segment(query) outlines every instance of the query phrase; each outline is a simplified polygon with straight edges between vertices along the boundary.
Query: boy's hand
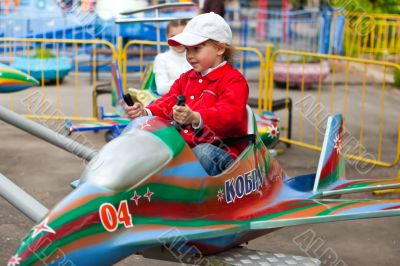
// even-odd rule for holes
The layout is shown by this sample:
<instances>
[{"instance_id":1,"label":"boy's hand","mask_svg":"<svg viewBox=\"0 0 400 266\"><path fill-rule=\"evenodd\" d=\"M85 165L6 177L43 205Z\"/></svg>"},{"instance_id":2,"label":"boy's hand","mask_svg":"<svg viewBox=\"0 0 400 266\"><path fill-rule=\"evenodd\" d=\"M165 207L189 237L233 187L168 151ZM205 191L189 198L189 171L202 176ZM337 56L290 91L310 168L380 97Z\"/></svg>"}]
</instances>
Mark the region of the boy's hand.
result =
<instances>
[{"instance_id":1,"label":"boy's hand","mask_svg":"<svg viewBox=\"0 0 400 266\"><path fill-rule=\"evenodd\" d=\"M124 109L125 112L129 119L134 119L138 117L147 115L147 112L146 112L141 104L137 102L135 102L133 106L125 106Z\"/></svg>"},{"instance_id":2,"label":"boy's hand","mask_svg":"<svg viewBox=\"0 0 400 266\"><path fill-rule=\"evenodd\" d=\"M173 108L173 119L178 123L182 125L195 124L201 123L200 122L200 114L197 112L192 111L187 105L183 106L179 106L175 105Z\"/></svg>"}]
</instances>

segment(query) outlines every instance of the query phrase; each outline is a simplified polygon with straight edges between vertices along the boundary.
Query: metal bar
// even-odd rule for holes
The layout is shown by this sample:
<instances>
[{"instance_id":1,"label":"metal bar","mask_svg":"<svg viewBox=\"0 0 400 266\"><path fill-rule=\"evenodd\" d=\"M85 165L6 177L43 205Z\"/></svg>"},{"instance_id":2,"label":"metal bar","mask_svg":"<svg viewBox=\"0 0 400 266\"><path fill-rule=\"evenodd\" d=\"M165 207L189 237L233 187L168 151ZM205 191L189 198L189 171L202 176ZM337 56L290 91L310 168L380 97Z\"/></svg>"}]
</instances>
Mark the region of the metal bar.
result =
<instances>
[{"instance_id":1,"label":"metal bar","mask_svg":"<svg viewBox=\"0 0 400 266\"><path fill-rule=\"evenodd\" d=\"M381 159L382 148L383 136L383 131L384 113L385 94L386 80L386 75L387 69L388 68L384 67L384 74L382 86L381 95L381 107L379 119L380 121L379 126L379 130L378 149L378 161L382 160Z\"/></svg>"},{"instance_id":2,"label":"metal bar","mask_svg":"<svg viewBox=\"0 0 400 266\"><path fill-rule=\"evenodd\" d=\"M117 52L112 43L107 41L101 40L95 39L97 40L81 40L61 39L45 39L43 38L37 39L21 38L3 37L5 38L0 38L0 42L24 42L45 43L53 43L74 44L103 44L111 49L113 56L114 60L117 56Z\"/></svg>"},{"instance_id":3,"label":"metal bar","mask_svg":"<svg viewBox=\"0 0 400 266\"><path fill-rule=\"evenodd\" d=\"M330 106L330 113L331 115L333 114L334 96L335 88L335 84L336 66L336 60L333 60L332 66L332 70L331 87Z\"/></svg>"},{"instance_id":4,"label":"metal bar","mask_svg":"<svg viewBox=\"0 0 400 266\"><path fill-rule=\"evenodd\" d=\"M316 121L317 121L316 125L319 125L320 107L321 98L322 86L322 64L323 60L321 58L320 61L320 71L318 88L317 99L317 108ZM314 136L315 142L314 144L317 146L318 144L319 133L318 128L319 127L315 126Z\"/></svg>"},{"instance_id":5,"label":"metal bar","mask_svg":"<svg viewBox=\"0 0 400 266\"><path fill-rule=\"evenodd\" d=\"M279 54L295 55L299 55L310 56L329 59L340 61L346 60L352 62L362 63L375 65L380 66L384 66L396 68L398 67L398 65L394 63L389 62L372 60L368 59L358 58L346 56L332 55L314 53L306 52L301 52L286 50L278 50L273 53L272 58L271 60L274 61Z\"/></svg>"},{"instance_id":6,"label":"metal bar","mask_svg":"<svg viewBox=\"0 0 400 266\"><path fill-rule=\"evenodd\" d=\"M363 145L363 136L364 122L365 106L366 88L367 70L367 66L368 65L364 64L364 74L362 88L361 110L360 119L360 128L359 147L359 156L361 156L362 149Z\"/></svg>"},{"instance_id":7,"label":"metal bar","mask_svg":"<svg viewBox=\"0 0 400 266\"><path fill-rule=\"evenodd\" d=\"M34 198L24 191L10 180L6 177L0 173L0 195L11 204L34 222L38 222L48 213L48 209L39 202Z\"/></svg>"},{"instance_id":8,"label":"metal bar","mask_svg":"<svg viewBox=\"0 0 400 266\"><path fill-rule=\"evenodd\" d=\"M161 51L160 44L161 40L160 31L160 23L156 23L156 32L157 48L157 53L158 55ZM159 17L159 10L157 7L155 10L155 18L158 19Z\"/></svg>"},{"instance_id":9,"label":"metal bar","mask_svg":"<svg viewBox=\"0 0 400 266\"><path fill-rule=\"evenodd\" d=\"M176 20L189 20L193 18L191 17L158 17L155 18L120 18L115 20L116 25L117 24L132 23L141 23L162 22L166 22Z\"/></svg>"},{"instance_id":10,"label":"metal bar","mask_svg":"<svg viewBox=\"0 0 400 266\"><path fill-rule=\"evenodd\" d=\"M96 117L86 117L72 116L48 115L41 115L27 114L23 114L23 117L31 119L55 120L65 120L67 119L77 121L98 121L98 118ZM107 84L110 86L111 86L111 84Z\"/></svg>"},{"instance_id":11,"label":"metal bar","mask_svg":"<svg viewBox=\"0 0 400 266\"><path fill-rule=\"evenodd\" d=\"M288 99L289 97L289 92L290 78L290 74L289 70L290 66L290 55L288 55L286 65L286 82L285 99ZM288 134L286 130L285 133L285 137L288 137ZM302 105L301 109L303 110L303 103L302 101ZM284 122L283 124L285 124Z\"/></svg>"},{"instance_id":12,"label":"metal bar","mask_svg":"<svg viewBox=\"0 0 400 266\"><path fill-rule=\"evenodd\" d=\"M94 117L98 117L97 104L97 100L95 92L96 91L97 83L96 85L97 79L97 54L96 45L94 45L91 54L92 64L91 83L93 84L92 89L92 112Z\"/></svg>"},{"instance_id":13,"label":"metal bar","mask_svg":"<svg viewBox=\"0 0 400 266\"><path fill-rule=\"evenodd\" d=\"M376 191L388 189L396 189L400 188L400 184L389 184L387 185L379 185L372 187L364 187L349 189L341 189L330 191L323 191L318 194L314 196L315 198L326 197L330 196L347 194L358 193L363 192Z\"/></svg>"},{"instance_id":14,"label":"metal bar","mask_svg":"<svg viewBox=\"0 0 400 266\"><path fill-rule=\"evenodd\" d=\"M160 9L174 7L181 7L190 6L194 6L194 4L189 2L190 3L177 3L163 4L155 5L148 7L140 9L138 9L130 11L121 12L120 14L123 15L130 15L147 11L155 10Z\"/></svg>"},{"instance_id":15,"label":"metal bar","mask_svg":"<svg viewBox=\"0 0 400 266\"><path fill-rule=\"evenodd\" d=\"M74 86L74 115L77 116L78 116L78 111L79 107L78 102L79 96L78 92L79 84L79 78L78 80L79 75L79 71L78 52L78 48L77 44L74 44L74 52L75 50L74 57L75 73ZM95 76L93 80L97 79L96 78Z\"/></svg>"},{"instance_id":16,"label":"metal bar","mask_svg":"<svg viewBox=\"0 0 400 266\"><path fill-rule=\"evenodd\" d=\"M302 56L302 69L301 86L301 99L304 99L305 74L305 56ZM302 101L301 108L301 112L299 124L299 140L302 141L303 139L303 125L304 107L303 103ZM289 86L288 84L287 86Z\"/></svg>"},{"instance_id":17,"label":"metal bar","mask_svg":"<svg viewBox=\"0 0 400 266\"><path fill-rule=\"evenodd\" d=\"M74 154L79 157L88 161L92 159L96 154L97 152L75 141L53 131L35 122L25 118L1 106L0 107L0 119L7 123L12 125L24 131L58 147L64 150Z\"/></svg>"},{"instance_id":18,"label":"metal bar","mask_svg":"<svg viewBox=\"0 0 400 266\"><path fill-rule=\"evenodd\" d=\"M60 90L60 86L59 63L59 45L57 42L56 47L56 84L57 98L56 102L57 104L57 108L62 109L61 107L61 103L60 94L61 96Z\"/></svg>"},{"instance_id":19,"label":"metal bar","mask_svg":"<svg viewBox=\"0 0 400 266\"><path fill-rule=\"evenodd\" d=\"M265 68L264 91L264 95L262 95L262 89L259 89L258 94L258 114L260 115L262 112L262 110L268 110L268 101L269 85L270 71L274 71L270 69L271 50L272 46L271 44L267 44L266 46L265 59Z\"/></svg>"}]
</instances>

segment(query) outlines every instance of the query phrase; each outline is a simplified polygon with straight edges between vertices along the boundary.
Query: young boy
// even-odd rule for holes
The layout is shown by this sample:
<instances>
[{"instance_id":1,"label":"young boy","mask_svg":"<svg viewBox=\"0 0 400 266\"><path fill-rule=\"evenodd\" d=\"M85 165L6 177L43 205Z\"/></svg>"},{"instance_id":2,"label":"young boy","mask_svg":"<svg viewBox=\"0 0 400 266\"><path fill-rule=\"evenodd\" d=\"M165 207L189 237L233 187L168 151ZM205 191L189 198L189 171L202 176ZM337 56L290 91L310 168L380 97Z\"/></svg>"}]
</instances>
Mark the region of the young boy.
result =
<instances>
[{"instance_id":1,"label":"young boy","mask_svg":"<svg viewBox=\"0 0 400 266\"><path fill-rule=\"evenodd\" d=\"M229 145L224 144L224 139L239 137L247 135L247 119L246 106L249 90L247 82L241 73L232 67L233 56L232 41L232 33L230 27L221 16L212 12L195 16L187 25L183 32L168 40L169 45L173 46L182 45L186 48L186 58L193 69L183 74L174 83L169 92L146 108L137 103L130 107L125 107L125 111L131 119L141 116L152 115L174 120L182 126L181 135L191 147L208 174L217 175L228 167L246 146L247 142L239 142ZM186 96L186 106L176 106L176 100L178 95Z\"/></svg>"}]
</instances>

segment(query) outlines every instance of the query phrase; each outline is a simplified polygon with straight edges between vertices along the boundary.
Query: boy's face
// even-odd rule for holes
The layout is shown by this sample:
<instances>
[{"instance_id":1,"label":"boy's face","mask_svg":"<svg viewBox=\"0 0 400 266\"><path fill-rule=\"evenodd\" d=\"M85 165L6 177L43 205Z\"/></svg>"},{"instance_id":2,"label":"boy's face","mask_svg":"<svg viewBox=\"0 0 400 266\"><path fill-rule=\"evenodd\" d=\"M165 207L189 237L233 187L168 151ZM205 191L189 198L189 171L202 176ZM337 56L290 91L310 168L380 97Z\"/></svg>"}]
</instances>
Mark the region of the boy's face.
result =
<instances>
[{"instance_id":1,"label":"boy's face","mask_svg":"<svg viewBox=\"0 0 400 266\"><path fill-rule=\"evenodd\" d=\"M183 31L184 27L185 26L179 26L175 27L170 27L170 28L167 33L167 39L169 39L179 34ZM183 46L173 46L171 47L175 52L180 53L181 53L185 51L185 47Z\"/></svg>"},{"instance_id":2,"label":"boy's face","mask_svg":"<svg viewBox=\"0 0 400 266\"><path fill-rule=\"evenodd\" d=\"M218 66L223 60L223 55L225 51L224 47L216 45L209 41L205 42L195 46L186 47L186 59L196 72L201 72L208 69L208 68L212 68Z\"/></svg>"}]
</instances>

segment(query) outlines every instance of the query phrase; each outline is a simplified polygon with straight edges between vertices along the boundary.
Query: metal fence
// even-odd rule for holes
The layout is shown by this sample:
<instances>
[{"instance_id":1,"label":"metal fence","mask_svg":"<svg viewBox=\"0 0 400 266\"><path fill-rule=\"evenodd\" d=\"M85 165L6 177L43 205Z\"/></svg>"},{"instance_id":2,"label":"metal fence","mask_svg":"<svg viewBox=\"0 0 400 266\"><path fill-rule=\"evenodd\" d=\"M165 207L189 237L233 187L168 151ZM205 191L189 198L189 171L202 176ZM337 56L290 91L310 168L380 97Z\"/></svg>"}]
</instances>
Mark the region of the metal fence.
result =
<instances>
[{"instance_id":1,"label":"metal fence","mask_svg":"<svg viewBox=\"0 0 400 266\"><path fill-rule=\"evenodd\" d=\"M347 56L372 58L380 60L395 62L399 62L400 46L400 15L388 14L372 14L345 12L336 12L334 16L334 27L343 27L343 54Z\"/></svg>"},{"instance_id":2,"label":"metal fence","mask_svg":"<svg viewBox=\"0 0 400 266\"><path fill-rule=\"evenodd\" d=\"M51 119L62 119L69 118L75 120L79 120L96 119L97 111L97 103L91 104L93 101L93 92L96 88L98 84L97 78L99 69L103 68L108 69L108 73L103 73L102 78L108 82L111 81L111 62L117 59L118 55L117 51L113 44L109 42L100 40L74 40L50 39L5 38L0 38L0 46L3 48L1 60L15 68L25 72L34 77L41 82L41 87L15 93L8 95L2 95L1 100L2 104L7 105L11 109L32 118L39 119L50 119L49 115L46 111L46 107L43 106L35 112L26 113L29 106L21 106L21 99L25 99L31 94L39 93L49 102L47 106L51 103L52 109L62 111L62 115L52 115ZM17 46L24 49L13 49ZM32 104L39 104L36 102L32 102ZM30 100L27 103L31 104Z\"/></svg>"},{"instance_id":3,"label":"metal fence","mask_svg":"<svg viewBox=\"0 0 400 266\"><path fill-rule=\"evenodd\" d=\"M285 133L279 139L284 142L315 150L320 150L327 117L331 114L342 113L344 117L347 138L344 144L344 153L347 158L388 167L397 164L399 160L399 114L398 103L387 93L393 78L389 73L395 69L400 70L400 66L392 63L333 55L324 55L313 53L279 50L272 54L270 62L267 66L268 80L265 84L269 87L268 108L271 109L273 99L277 97L292 98L294 103L293 122L293 137L289 139ZM277 115L283 119L287 119L287 111Z\"/></svg>"},{"instance_id":4,"label":"metal fence","mask_svg":"<svg viewBox=\"0 0 400 266\"><path fill-rule=\"evenodd\" d=\"M251 8L243 8L239 9L228 9L225 18L231 26L233 30L239 33L239 40L235 40L242 46L250 46L262 49L268 43L275 45L277 48L294 50L299 51L303 51L318 52L320 48L319 40L320 32L325 30L323 22L324 18L319 11L291 11L283 12L280 10L262 10Z\"/></svg>"}]
</instances>

